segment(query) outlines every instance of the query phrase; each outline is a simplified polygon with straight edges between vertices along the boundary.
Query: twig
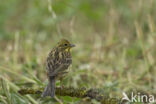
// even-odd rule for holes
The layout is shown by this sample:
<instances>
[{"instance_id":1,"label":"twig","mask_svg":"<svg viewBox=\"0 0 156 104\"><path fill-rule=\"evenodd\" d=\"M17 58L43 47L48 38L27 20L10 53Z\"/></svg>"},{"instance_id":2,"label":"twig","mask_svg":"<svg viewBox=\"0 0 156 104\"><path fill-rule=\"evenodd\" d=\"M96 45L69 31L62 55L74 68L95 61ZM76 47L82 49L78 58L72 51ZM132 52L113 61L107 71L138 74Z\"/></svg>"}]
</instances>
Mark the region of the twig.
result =
<instances>
[{"instance_id":1,"label":"twig","mask_svg":"<svg viewBox=\"0 0 156 104\"><path fill-rule=\"evenodd\" d=\"M99 90L95 89L90 89L88 90L84 88L78 89L80 88L75 89L77 88L68 87L70 88L63 88L63 89L59 87L56 87L56 95L63 96L67 96L81 98L90 97L88 98L94 99L102 103L103 104L121 104L119 103L120 101L120 100L116 98L111 98L107 95L109 94L100 94ZM22 89L18 91L19 93L23 95L30 94L41 94L44 88L34 89L28 88L24 88L26 89Z\"/></svg>"}]
</instances>

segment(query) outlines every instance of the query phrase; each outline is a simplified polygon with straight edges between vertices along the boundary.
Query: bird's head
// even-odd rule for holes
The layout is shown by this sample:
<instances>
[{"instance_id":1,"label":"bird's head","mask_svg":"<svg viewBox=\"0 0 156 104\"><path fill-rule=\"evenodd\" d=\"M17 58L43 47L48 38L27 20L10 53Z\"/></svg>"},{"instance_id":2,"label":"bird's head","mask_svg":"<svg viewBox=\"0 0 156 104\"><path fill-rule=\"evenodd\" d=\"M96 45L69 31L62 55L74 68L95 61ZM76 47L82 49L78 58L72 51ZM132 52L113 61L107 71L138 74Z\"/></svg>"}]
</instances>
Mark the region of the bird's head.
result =
<instances>
[{"instance_id":1,"label":"bird's head","mask_svg":"<svg viewBox=\"0 0 156 104\"><path fill-rule=\"evenodd\" d=\"M63 50L70 51L71 48L75 47L75 45L70 43L69 41L65 39L61 39L58 43L57 47L58 45L58 49L59 48Z\"/></svg>"}]
</instances>

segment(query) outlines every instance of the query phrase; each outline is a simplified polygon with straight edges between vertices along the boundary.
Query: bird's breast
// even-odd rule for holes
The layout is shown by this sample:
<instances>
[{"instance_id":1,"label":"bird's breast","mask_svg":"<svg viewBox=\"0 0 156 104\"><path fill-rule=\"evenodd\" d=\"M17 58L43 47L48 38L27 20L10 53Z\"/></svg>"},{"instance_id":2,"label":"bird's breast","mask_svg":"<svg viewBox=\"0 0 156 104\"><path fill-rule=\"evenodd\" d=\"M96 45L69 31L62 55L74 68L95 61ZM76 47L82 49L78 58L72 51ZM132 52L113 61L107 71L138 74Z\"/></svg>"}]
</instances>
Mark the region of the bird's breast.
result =
<instances>
[{"instance_id":1,"label":"bird's breast","mask_svg":"<svg viewBox=\"0 0 156 104\"><path fill-rule=\"evenodd\" d=\"M72 58L70 53L68 52L62 52L60 57L62 58L62 63L68 65L70 65L72 62Z\"/></svg>"}]
</instances>

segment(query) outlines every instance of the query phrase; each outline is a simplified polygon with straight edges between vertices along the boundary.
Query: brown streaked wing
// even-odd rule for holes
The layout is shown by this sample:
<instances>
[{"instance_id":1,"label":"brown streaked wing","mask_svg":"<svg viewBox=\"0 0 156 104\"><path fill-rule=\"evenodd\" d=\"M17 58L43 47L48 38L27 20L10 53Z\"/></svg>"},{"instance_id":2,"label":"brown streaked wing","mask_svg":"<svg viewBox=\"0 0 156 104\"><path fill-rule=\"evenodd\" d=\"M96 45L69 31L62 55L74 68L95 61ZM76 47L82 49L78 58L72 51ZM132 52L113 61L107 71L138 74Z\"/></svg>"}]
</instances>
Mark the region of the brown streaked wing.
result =
<instances>
[{"instance_id":1,"label":"brown streaked wing","mask_svg":"<svg viewBox=\"0 0 156 104\"><path fill-rule=\"evenodd\" d=\"M51 51L48 56L46 62L46 68L49 74L52 75L50 74L54 73L54 71L58 69L58 68L61 64L60 60L59 59L58 53L59 53L57 49L55 49Z\"/></svg>"}]
</instances>

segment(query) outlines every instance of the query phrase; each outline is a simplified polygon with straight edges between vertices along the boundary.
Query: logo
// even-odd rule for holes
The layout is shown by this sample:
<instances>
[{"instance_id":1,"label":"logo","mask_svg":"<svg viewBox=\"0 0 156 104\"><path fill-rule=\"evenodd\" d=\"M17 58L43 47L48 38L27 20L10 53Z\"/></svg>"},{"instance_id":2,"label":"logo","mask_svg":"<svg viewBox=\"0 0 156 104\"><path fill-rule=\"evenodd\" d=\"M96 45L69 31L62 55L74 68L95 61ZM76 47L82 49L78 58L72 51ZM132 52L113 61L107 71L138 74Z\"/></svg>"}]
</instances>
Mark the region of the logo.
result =
<instances>
[{"instance_id":1,"label":"logo","mask_svg":"<svg viewBox=\"0 0 156 104\"><path fill-rule=\"evenodd\" d=\"M133 103L136 102L144 103L145 102L154 103L155 101L154 95L150 95L142 94L138 93L136 94L132 92L129 96L124 92L122 93L123 95L122 102L125 101Z\"/></svg>"}]
</instances>

